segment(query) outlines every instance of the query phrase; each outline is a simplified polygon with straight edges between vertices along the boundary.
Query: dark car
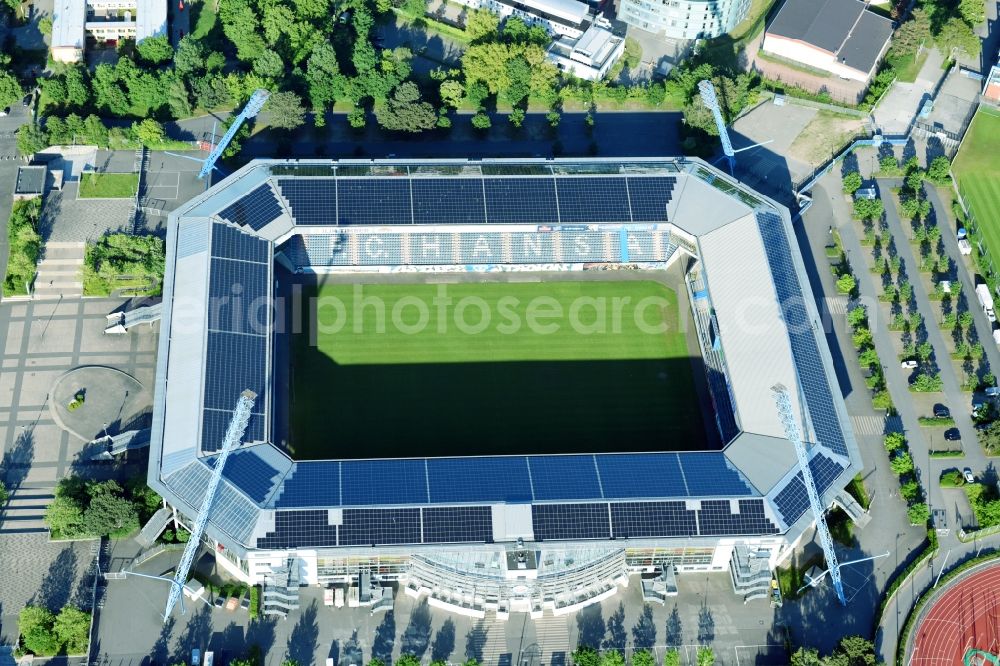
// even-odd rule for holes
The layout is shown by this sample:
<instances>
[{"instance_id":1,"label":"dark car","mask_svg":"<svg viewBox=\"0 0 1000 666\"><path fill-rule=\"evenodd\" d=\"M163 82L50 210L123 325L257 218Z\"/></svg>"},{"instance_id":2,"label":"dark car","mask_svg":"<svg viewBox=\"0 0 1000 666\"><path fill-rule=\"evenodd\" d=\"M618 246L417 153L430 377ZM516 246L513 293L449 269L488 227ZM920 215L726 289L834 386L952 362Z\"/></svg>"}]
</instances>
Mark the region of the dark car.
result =
<instances>
[{"instance_id":1,"label":"dark car","mask_svg":"<svg viewBox=\"0 0 1000 666\"><path fill-rule=\"evenodd\" d=\"M214 604L216 608L221 608L225 605L226 598L220 595L216 597Z\"/></svg>"},{"instance_id":2,"label":"dark car","mask_svg":"<svg viewBox=\"0 0 1000 666\"><path fill-rule=\"evenodd\" d=\"M945 405L941 404L936 404L933 411L934 417L939 418L945 418L950 417L950 411Z\"/></svg>"},{"instance_id":3,"label":"dark car","mask_svg":"<svg viewBox=\"0 0 1000 666\"><path fill-rule=\"evenodd\" d=\"M960 431L956 428L951 428L946 430L944 434L944 438L948 441L959 441L961 438Z\"/></svg>"}]
</instances>

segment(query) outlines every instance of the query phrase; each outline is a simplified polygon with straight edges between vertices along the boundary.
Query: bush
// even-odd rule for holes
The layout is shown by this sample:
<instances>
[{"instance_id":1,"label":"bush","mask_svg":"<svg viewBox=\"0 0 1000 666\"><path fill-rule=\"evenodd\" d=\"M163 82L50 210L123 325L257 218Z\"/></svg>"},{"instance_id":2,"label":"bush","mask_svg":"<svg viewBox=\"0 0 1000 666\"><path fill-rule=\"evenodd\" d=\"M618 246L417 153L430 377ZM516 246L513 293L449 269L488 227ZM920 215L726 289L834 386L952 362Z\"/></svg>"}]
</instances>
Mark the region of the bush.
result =
<instances>
[{"instance_id":1,"label":"bush","mask_svg":"<svg viewBox=\"0 0 1000 666\"><path fill-rule=\"evenodd\" d=\"M845 194L852 195L859 189L863 183L863 180L859 172L853 171L843 176L843 190Z\"/></svg>"},{"instance_id":2,"label":"bush","mask_svg":"<svg viewBox=\"0 0 1000 666\"><path fill-rule=\"evenodd\" d=\"M851 274L847 273L839 277L836 282L838 292L842 294L850 294L854 292L856 285L856 280Z\"/></svg>"},{"instance_id":3,"label":"bush","mask_svg":"<svg viewBox=\"0 0 1000 666\"><path fill-rule=\"evenodd\" d=\"M97 536L121 536L139 528L139 507L132 496L113 480L101 482L87 482L78 477L66 477L59 482L55 493L56 497L46 510L45 520L54 538L85 538Z\"/></svg>"},{"instance_id":4,"label":"bush","mask_svg":"<svg viewBox=\"0 0 1000 666\"><path fill-rule=\"evenodd\" d=\"M908 474L914 470L914 465L912 457L910 453L906 451L903 451L896 454L890 461L890 467L894 473L901 476L907 474Z\"/></svg>"},{"instance_id":5,"label":"bush","mask_svg":"<svg viewBox=\"0 0 1000 666\"><path fill-rule=\"evenodd\" d=\"M58 654L60 647L60 642L54 632L55 615L47 609L34 606L26 606L20 613L18 619L18 629L20 633L22 648L38 656L52 656Z\"/></svg>"},{"instance_id":6,"label":"bush","mask_svg":"<svg viewBox=\"0 0 1000 666\"><path fill-rule=\"evenodd\" d=\"M884 436L884 445L887 451L891 454L906 445L906 438L902 433L896 432L891 432Z\"/></svg>"},{"instance_id":7,"label":"bush","mask_svg":"<svg viewBox=\"0 0 1000 666\"><path fill-rule=\"evenodd\" d=\"M258 586L255 585L250 588L250 601L248 611L250 620L255 620L259 618L260 608L260 591Z\"/></svg>"},{"instance_id":8,"label":"bush","mask_svg":"<svg viewBox=\"0 0 1000 666\"><path fill-rule=\"evenodd\" d=\"M939 484L940 482L941 487L961 487L965 482L963 474L957 469L949 469L951 470L946 470L941 474Z\"/></svg>"},{"instance_id":9,"label":"bush","mask_svg":"<svg viewBox=\"0 0 1000 666\"><path fill-rule=\"evenodd\" d=\"M34 281L37 263L41 250L41 237L37 230L42 208L42 202L40 198L21 200L14 202L8 225L8 262L3 287L3 294L9 296L27 293L27 286Z\"/></svg>"},{"instance_id":10,"label":"bush","mask_svg":"<svg viewBox=\"0 0 1000 666\"><path fill-rule=\"evenodd\" d=\"M84 654L88 651L91 615L72 606L66 606L61 610L54 623L54 632L63 649L67 654L78 655Z\"/></svg>"}]
</instances>

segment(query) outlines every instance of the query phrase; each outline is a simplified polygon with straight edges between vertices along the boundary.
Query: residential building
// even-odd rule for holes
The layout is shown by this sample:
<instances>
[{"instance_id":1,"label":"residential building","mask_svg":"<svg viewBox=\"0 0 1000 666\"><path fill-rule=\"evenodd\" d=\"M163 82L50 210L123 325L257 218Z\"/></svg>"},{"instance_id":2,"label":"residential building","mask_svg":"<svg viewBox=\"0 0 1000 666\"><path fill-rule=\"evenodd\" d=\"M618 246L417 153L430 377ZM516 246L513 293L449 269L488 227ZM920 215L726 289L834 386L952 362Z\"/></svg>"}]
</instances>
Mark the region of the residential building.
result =
<instances>
[{"instance_id":1,"label":"residential building","mask_svg":"<svg viewBox=\"0 0 1000 666\"><path fill-rule=\"evenodd\" d=\"M732 30L746 15L750 5L750 0L621 0L618 14L618 18L635 27L673 39L702 39L716 37Z\"/></svg>"},{"instance_id":2,"label":"residential building","mask_svg":"<svg viewBox=\"0 0 1000 666\"><path fill-rule=\"evenodd\" d=\"M484 9L504 18L515 15L530 25L542 25L551 35L578 38L583 34L593 17L587 4L576 0L456 0L460 3L473 9Z\"/></svg>"},{"instance_id":3,"label":"residential building","mask_svg":"<svg viewBox=\"0 0 1000 666\"><path fill-rule=\"evenodd\" d=\"M867 10L866 4L860 0L787 0L766 30L763 45L764 51L796 63L833 74L841 78L867 84L875 73L889 45L893 29L891 20Z\"/></svg>"},{"instance_id":4,"label":"residential building","mask_svg":"<svg viewBox=\"0 0 1000 666\"><path fill-rule=\"evenodd\" d=\"M610 25L604 20L593 23L579 38L560 37L551 44L547 53L547 58L562 70L587 80L597 80L605 77L610 69L624 52L624 38L613 34L610 29Z\"/></svg>"},{"instance_id":5,"label":"residential building","mask_svg":"<svg viewBox=\"0 0 1000 666\"><path fill-rule=\"evenodd\" d=\"M167 34L167 0L54 0L51 50L53 59L62 62L76 62L81 60L88 43L95 44L99 43L114 44L123 39L134 39L140 43L144 38Z\"/></svg>"}]
</instances>

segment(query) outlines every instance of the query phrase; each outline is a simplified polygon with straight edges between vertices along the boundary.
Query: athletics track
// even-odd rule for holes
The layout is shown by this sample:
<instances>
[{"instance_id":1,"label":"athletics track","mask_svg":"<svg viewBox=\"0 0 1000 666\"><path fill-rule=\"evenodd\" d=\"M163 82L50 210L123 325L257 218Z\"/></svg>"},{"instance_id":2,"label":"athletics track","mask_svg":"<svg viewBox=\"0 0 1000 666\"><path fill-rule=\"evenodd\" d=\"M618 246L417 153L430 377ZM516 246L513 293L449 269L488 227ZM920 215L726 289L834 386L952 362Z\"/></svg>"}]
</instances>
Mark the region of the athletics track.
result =
<instances>
[{"instance_id":1,"label":"athletics track","mask_svg":"<svg viewBox=\"0 0 1000 666\"><path fill-rule=\"evenodd\" d=\"M977 649L996 655L1000 650L1000 564L961 577L949 583L925 612L917 627L913 653L908 663L914 666L962 666L965 662L964 658L969 649Z\"/></svg>"}]
</instances>

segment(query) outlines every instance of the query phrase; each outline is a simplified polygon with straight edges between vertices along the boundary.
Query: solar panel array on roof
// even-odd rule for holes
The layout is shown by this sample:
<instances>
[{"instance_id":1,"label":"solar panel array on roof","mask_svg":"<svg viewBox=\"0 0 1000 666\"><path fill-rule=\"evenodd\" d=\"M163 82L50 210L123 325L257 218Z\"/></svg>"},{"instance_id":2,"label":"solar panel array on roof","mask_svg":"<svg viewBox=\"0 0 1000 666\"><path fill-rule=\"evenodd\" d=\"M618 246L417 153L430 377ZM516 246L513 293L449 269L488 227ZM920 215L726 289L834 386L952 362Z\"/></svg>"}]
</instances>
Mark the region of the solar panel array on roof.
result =
<instances>
[{"instance_id":1,"label":"solar panel array on roof","mask_svg":"<svg viewBox=\"0 0 1000 666\"><path fill-rule=\"evenodd\" d=\"M493 532L491 508L487 506L475 506L471 507L427 507L422 509L423 531L423 543L492 542Z\"/></svg>"},{"instance_id":2,"label":"solar panel array on roof","mask_svg":"<svg viewBox=\"0 0 1000 666\"><path fill-rule=\"evenodd\" d=\"M756 535L777 533L778 529L766 516L762 499L744 499L737 502L738 511L733 510L733 502L726 500L701 500L701 507L698 513L699 533L704 536L719 535Z\"/></svg>"},{"instance_id":3,"label":"solar panel array on roof","mask_svg":"<svg viewBox=\"0 0 1000 666\"><path fill-rule=\"evenodd\" d=\"M254 230L258 231L282 215L284 211L270 186L266 183L243 196L220 212L218 216L240 226L248 226Z\"/></svg>"},{"instance_id":4,"label":"solar panel array on roof","mask_svg":"<svg viewBox=\"0 0 1000 666\"><path fill-rule=\"evenodd\" d=\"M298 225L318 225L494 224L532 224L545 225L647 222L667 221L666 208L676 184L675 176L546 174L537 176L487 177L460 175L448 177L421 176L309 178L278 178L276 182Z\"/></svg>"},{"instance_id":5,"label":"solar panel array on roof","mask_svg":"<svg viewBox=\"0 0 1000 666\"><path fill-rule=\"evenodd\" d=\"M299 511L280 511L275 513L275 529L257 540L257 548L266 549L285 549L301 547L333 547L338 546L337 527L329 524L327 510L301 510Z\"/></svg>"},{"instance_id":6,"label":"solar panel array on roof","mask_svg":"<svg viewBox=\"0 0 1000 666\"><path fill-rule=\"evenodd\" d=\"M792 524L800 518L802 514L809 510L809 499L800 471L788 483L785 487L774 496L774 504L788 525ZM840 465L827 456L821 453L816 453L810 462L810 467L817 489L821 494L828 489L844 469Z\"/></svg>"},{"instance_id":7,"label":"solar panel array on roof","mask_svg":"<svg viewBox=\"0 0 1000 666\"><path fill-rule=\"evenodd\" d=\"M406 544L422 544L420 508L404 508L402 509L343 509L343 521L340 527L339 542L341 546L350 546Z\"/></svg>"},{"instance_id":8,"label":"solar panel array on roof","mask_svg":"<svg viewBox=\"0 0 1000 666\"><path fill-rule=\"evenodd\" d=\"M302 225L315 225L332 224L336 217L336 182L333 178L303 180L295 178L277 179L282 194L289 204L296 223Z\"/></svg>"},{"instance_id":9,"label":"solar panel array on roof","mask_svg":"<svg viewBox=\"0 0 1000 666\"><path fill-rule=\"evenodd\" d=\"M582 503L580 504L541 504L532 506L533 533L536 541L590 539L609 539L611 535L610 530L610 517L607 503Z\"/></svg>"},{"instance_id":10,"label":"solar panel array on roof","mask_svg":"<svg viewBox=\"0 0 1000 666\"><path fill-rule=\"evenodd\" d=\"M617 538L667 537L690 536L699 534L695 511L688 510L684 501L667 502L632 502L611 504L611 518L613 534Z\"/></svg>"},{"instance_id":11,"label":"solar panel array on roof","mask_svg":"<svg viewBox=\"0 0 1000 666\"><path fill-rule=\"evenodd\" d=\"M223 476L235 486L256 502L263 502L270 493L276 482L280 480L280 472L266 462L252 450L245 449L233 451L230 455L223 471ZM217 458L207 459L208 465L214 468Z\"/></svg>"},{"instance_id":12,"label":"solar panel array on roof","mask_svg":"<svg viewBox=\"0 0 1000 666\"><path fill-rule=\"evenodd\" d=\"M202 451L209 452L218 451L240 394L247 388L257 393L257 399L244 441L263 441L265 434L265 419L268 334L269 330L268 307L270 292L268 283L270 250L268 242L223 223L215 222L212 226L212 253L207 312L209 328L205 361L204 398L204 411L202 419Z\"/></svg>"},{"instance_id":13,"label":"solar panel array on roof","mask_svg":"<svg viewBox=\"0 0 1000 666\"><path fill-rule=\"evenodd\" d=\"M772 277L784 318L797 371L817 440L832 451L845 457L849 455L828 378L821 358L816 335L804 304L802 291L791 256L791 249L781 218L774 213L758 212L756 218L763 241Z\"/></svg>"}]
</instances>

